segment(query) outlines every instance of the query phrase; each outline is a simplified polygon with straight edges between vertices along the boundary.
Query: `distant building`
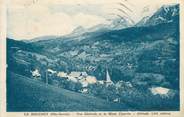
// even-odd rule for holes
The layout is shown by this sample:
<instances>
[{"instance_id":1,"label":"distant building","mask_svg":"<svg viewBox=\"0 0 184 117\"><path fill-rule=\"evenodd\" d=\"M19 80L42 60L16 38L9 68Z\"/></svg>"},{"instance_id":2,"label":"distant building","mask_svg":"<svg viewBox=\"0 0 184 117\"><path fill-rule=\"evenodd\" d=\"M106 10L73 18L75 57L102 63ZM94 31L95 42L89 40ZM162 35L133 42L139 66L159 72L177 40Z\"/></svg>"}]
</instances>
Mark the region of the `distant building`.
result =
<instances>
[{"instance_id":1,"label":"distant building","mask_svg":"<svg viewBox=\"0 0 184 117\"><path fill-rule=\"evenodd\" d=\"M88 76L85 78L88 83L91 84L97 83L97 81L96 77L92 76Z\"/></svg>"},{"instance_id":2,"label":"distant building","mask_svg":"<svg viewBox=\"0 0 184 117\"><path fill-rule=\"evenodd\" d=\"M58 72L51 69L47 69L48 72L52 74L56 74Z\"/></svg>"},{"instance_id":3,"label":"distant building","mask_svg":"<svg viewBox=\"0 0 184 117\"><path fill-rule=\"evenodd\" d=\"M60 72L56 75L59 77L64 78L68 78L68 74L64 72Z\"/></svg>"},{"instance_id":4,"label":"distant building","mask_svg":"<svg viewBox=\"0 0 184 117\"><path fill-rule=\"evenodd\" d=\"M75 78L77 78L81 76L81 72L78 72L74 71L76 72L72 72L68 75Z\"/></svg>"},{"instance_id":5,"label":"distant building","mask_svg":"<svg viewBox=\"0 0 184 117\"><path fill-rule=\"evenodd\" d=\"M68 76L68 80L69 80L76 83L78 82L78 79L74 77Z\"/></svg>"},{"instance_id":6,"label":"distant building","mask_svg":"<svg viewBox=\"0 0 184 117\"><path fill-rule=\"evenodd\" d=\"M115 84L116 88L120 88L124 86L125 82L121 80L119 81Z\"/></svg>"},{"instance_id":7,"label":"distant building","mask_svg":"<svg viewBox=\"0 0 184 117\"><path fill-rule=\"evenodd\" d=\"M72 72L68 75L76 78L86 77L89 75L85 72L79 72L73 71L75 72Z\"/></svg>"},{"instance_id":8,"label":"distant building","mask_svg":"<svg viewBox=\"0 0 184 117\"><path fill-rule=\"evenodd\" d=\"M41 78L41 74L40 74L38 69L33 70L35 71L31 71L33 78L40 79Z\"/></svg>"},{"instance_id":9,"label":"distant building","mask_svg":"<svg viewBox=\"0 0 184 117\"><path fill-rule=\"evenodd\" d=\"M103 85L104 83L105 85L105 81L103 80L98 80L98 83Z\"/></svg>"},{"instance_id":10,"label":"distant building","mask_svg":"<svg viewBox=\"0 0 184 117\"><path fill-rule=\"evenodd\" d=\"M79 80L79 81L82 85L82 87L86 87L90 84L94 84L97 83L96 77L92 76L87 76L87 77Z\"/></svg>"},{"instance_id":11,"label":"distant building","mask_svg":"<svg viewBox=\"0 0 184 117\"><path fill-rule=\"evenodd\" d=\"M119 81L115 84L116 88L127 87L128 88L132 88L133 87L131 83L132 82L126 82L122 80Z\"/></svg>"},{"instance_id":12,"label":"distant building","mask_svg":"<svg viewBox=\"0 0 184 117\"><path fill-rule=\"evenodd\" d=\"M98 83L97 82L97 81L96 77L88 75L86 72L79 72L73 71L69 74L68 74L64 72L59 72L57 75L57 76L62 78L66 78L71 81L74 82L78 82L82 84L82 87L86 87L90 84Z\"/></svg>"},{"instance_id":13,"label":"distant building","mask_svg":"<svg viewBox=\"0 0 184 117\"><path fill-rule=\"evenodd\" d=\"M90 84L84 79L78 81L81 83L81 84L83 88L88 86Z\"/></svg>"},{"instance_id":14,"label":"distant building","mask_svg":"<svg viewBox=\"0 0 184 117\"><path fill-rule=\"evenodd\" d=\"M85 72L81 72L81 76L86 77L89 75Z\"/></svg>"}]
</instances>

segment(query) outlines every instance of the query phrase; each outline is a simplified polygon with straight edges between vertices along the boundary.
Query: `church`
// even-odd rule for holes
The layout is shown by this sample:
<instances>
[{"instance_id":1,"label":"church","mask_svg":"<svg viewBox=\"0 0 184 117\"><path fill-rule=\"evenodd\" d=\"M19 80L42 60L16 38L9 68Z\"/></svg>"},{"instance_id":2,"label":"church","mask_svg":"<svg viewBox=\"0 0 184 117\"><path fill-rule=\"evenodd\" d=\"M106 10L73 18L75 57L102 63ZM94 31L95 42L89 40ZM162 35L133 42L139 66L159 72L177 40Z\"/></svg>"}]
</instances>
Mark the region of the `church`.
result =
<instances>
[{"instance_id":1,"label":"church","mask_svg":"<svg viewBox=\"0 0 184 117\"><path fill-rule=\"evenodd\" d=\"M108 71L108 68L106 71L106 81L105 82L106 86L109 86L114 84L113 81L112 81Z\"/></svg>"}]
</instances>

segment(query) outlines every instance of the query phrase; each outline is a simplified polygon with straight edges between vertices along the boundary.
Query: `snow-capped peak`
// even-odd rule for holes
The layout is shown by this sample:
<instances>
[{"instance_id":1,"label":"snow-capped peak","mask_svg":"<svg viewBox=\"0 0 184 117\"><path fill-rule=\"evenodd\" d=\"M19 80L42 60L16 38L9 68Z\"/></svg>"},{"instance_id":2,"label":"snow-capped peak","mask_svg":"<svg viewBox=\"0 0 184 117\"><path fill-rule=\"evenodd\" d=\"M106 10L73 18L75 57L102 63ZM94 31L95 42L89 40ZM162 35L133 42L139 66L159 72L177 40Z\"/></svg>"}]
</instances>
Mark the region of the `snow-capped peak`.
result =
<instances>
[{"instance_id":1,"label":"snow-capped peak","mask_svg":"<svg viewBox=\"0 0 184 117\"><path fill-rule=\"evenodd\" d=\"M177 19L179 17L177 17L179 14L179 5L177 4L172 5L174 4L170 5L164 5L162 6L151 15L144 16L141 20L141 21L137 23L137 26L143 26L152 25L156 25L162 23L168 23L173 21ZM143 10L143 15L147 14L151 14L151 12L149 12L150 7L145 7L147 8L143 8L147 10Z\"/></svg>"}]
</instances>

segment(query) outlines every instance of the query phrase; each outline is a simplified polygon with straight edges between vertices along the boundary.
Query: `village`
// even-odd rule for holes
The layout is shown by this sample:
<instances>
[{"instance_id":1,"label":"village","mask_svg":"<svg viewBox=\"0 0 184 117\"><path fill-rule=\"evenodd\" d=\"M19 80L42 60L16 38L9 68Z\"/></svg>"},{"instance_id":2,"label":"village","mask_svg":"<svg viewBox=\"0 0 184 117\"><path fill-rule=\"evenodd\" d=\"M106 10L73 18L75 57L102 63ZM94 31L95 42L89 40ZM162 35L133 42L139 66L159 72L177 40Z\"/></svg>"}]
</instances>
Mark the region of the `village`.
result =
<instances>
[{"instance_id":1,"label":"village","mask_svg":"<svg viewBox=\"0 0 184 117\"><path fill-rule=\"evenodd\" d=\"M133 88L132 84L129 82L122 81L116 82L116 83L112 81L109 73L107 69L106 72L105 80L96 80L98 79L94 76L87 74L86 72L72 71L69 73L67 73L63 71L55 71L51 69L47 69L46 74L46 84L50 84L48 82L49 79L53 81L62 81L61 85L62 84L66 84L62 82L69 82L66 87L73 87L71 88L67 88L63 87L66 89L72 90L80 93L87 94L91 94L101 98L105 98L108 102L109 101L116 103L121 103L121 99L117 94L118 90L122 88L126 88L129 89ZM37 69L33 70L35 71L31 71L32 75L32 77L36 80L41 80L42 78L40 71ZM75 86L76 84L80 84L80 88ZM74 86L75 88L73 89L77 89L78 90L74 90L72 89ZM54 85L58 84L57 86L60 84L56 83ZM95 91L98 90L99 92ZM50 79L51 78L53 79ZM110 93L107 93L108 92Z\"/></svg>"},{"instance_id":2,"label":"village","mask_svg":"<svg viewBox=\"0 0 184 117\"><path fill-rule=\"evenodd\" d=\"M75 83L79 83L81 84L83 89L81 91L82 93L86 93L87 92L87 88L89 84L94 84L98 83L99 84L106 85L108 87L110 85L114 85L114 82L111 80L108 70L106 72L106 80L97 80L97 78L95 76L89 75L85 72L71 71L73 72L67 73L63 71L58 72L51 69L47 69L46 73L47 73L46 77L52 76L56 76L61 79L67 80ZM37 69L33 70L35 71L31 71L32 75L33 78L36 79L41 79L42 77L39 70Z\"/></svg>"},{"instance_id":3,"label":"village","mask_svg":"<svg viewBox=\"0 0 184 117\"><path fill-rule=\"evenodd\" d=\"M114 96L109 96L112 97L111 101L118 103L122 102L121 101L121 97L115 95L119 95L118 93L121 93L121 89L126 90L130 90L130 91L135 88L134 87L131 82L126 82L122 80L121 80L117 82L116 83L112 81L110 76L108 70L106 70L106 75L105 80L97 80L97 78L95 76L89 75L84 71L80 72L81 71L72 71L69 73L62 71L55 71L51 69L47 69L46 74L46 84L50 84L48 82L49 79L53 81L54 79L59 80L66 81L74 83L69 85L81 84L81 88L77 88L77 92L85 94L89 94L90 85L104 86L101 88L104 88L110 90L112 93L113 91ZM154 95L159 95L162 97L168 97L170 94L170 89L162 87L151 87L153 88L149 88L149 92ZM35 71L31 71L32 75L33 78L37 80L41 80L42 77L39 70L37 69L33 70ZM91 90L97 90L94 87L93 87L94 89ZM105 95L109 95L107 94L102 94ZM109 94L111 94L110 92ZM51 78L53 79L50 79ZM120 89L120 92L119 91Z\"/></svg>"}]
</instances>

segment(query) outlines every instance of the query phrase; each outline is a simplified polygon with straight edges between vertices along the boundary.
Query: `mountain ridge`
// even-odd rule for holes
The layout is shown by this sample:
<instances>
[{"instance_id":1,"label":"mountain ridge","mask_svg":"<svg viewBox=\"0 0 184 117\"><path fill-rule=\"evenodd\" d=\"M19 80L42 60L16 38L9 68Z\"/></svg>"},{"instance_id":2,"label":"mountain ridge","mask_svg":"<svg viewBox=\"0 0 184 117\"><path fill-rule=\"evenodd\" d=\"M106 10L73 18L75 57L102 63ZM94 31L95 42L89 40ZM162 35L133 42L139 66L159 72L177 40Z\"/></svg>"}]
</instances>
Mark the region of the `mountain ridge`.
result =
<instances>
[{"instance_id":1,"label":"mountain ridge","mask_svg":"<svg viewBox=\"0 0 184 117\"><path fill-rule=\"evenodd\" d=\"M137 23L136 26L145 26L156 25L162 23L166 23L173 22L173 20L179 20L179 4L175 4L171 5L166 5L160 6L162 7L158 9L154 14L150 16L146 16L142 18L142 20Z\"/></svg>"}]
</instances>

